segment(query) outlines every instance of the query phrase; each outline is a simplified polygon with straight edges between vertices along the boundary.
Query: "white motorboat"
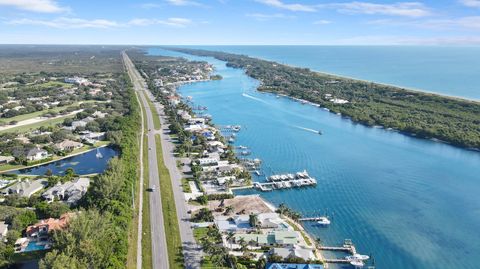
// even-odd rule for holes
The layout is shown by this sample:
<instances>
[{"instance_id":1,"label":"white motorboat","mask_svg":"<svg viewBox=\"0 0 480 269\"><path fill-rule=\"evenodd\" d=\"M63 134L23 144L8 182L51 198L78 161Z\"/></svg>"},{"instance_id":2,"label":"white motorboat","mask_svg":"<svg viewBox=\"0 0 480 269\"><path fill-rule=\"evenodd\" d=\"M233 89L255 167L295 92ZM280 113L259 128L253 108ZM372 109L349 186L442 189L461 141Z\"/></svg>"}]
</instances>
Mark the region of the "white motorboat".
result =
<instances>
[{"instance_id":1,"label":"white motorboat","mask_svg":"<svg viewBox=\"0 0 480 269\"><path fill-rule=\"evenodd\" d=\"M350 264L354 266L356 268L361 268L365 265L363 261L359 260L352 260L354 261L350 261Z\"/></svg>"},{"instance_id":2,"label":"white motorboat","mask_svg":"<svg viewBox=\"0 0 480 269\"><path fill-rule=\"evenodd\" d=\"M331 221L326 217L320 217L317 222L317 224L324 225L330 225L331 223Z\"/></svg>"},{"instance_id":3,"label":"white motorboat","mask_svg":"<svg viewBox=\"0 0 480 269\"><path fill-rule=\"evenodd\" d=\"M367 260L370 258L368 255L356 254L353 255L344 257L349 261L358 260L362 261Z\"/></svg>"}]
</instances>

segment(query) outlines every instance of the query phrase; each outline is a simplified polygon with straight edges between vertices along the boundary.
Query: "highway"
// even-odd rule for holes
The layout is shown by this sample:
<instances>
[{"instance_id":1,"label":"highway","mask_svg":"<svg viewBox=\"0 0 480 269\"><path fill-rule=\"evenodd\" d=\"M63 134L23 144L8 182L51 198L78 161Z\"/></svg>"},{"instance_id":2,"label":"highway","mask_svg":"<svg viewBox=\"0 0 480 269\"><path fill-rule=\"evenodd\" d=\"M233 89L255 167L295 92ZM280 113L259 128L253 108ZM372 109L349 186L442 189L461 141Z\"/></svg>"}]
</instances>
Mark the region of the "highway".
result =
<instances>
[{"instance_id":1,"label":"highway","mask_svg":"<svg viewBox=\"0 0 480 269\"><path fill-rule=\"evenodd\" d=\"M160 192L158 189L160 187L156 150L155 135L153 117L146 98L145 96L146 90L144 79L141 76L136 69L126 53L122 51L122 54L126 68L133 84L138 97L139 97L145 109L147 121L147 126L148 130L153 130L147 132L148 157L148 165L149 169L148 173L149 177L149 188L156 187L156 190L150 193L149 197L150 209L150 218L152 249L152 264L154 269L167 269L169 268L167 247L164 226L164 221L162 211L162 206ZM141 269L141 236L140 239L140 246L137 245L137 249L139 248L140 252L137 251L137 268ZM139 234L142 234L141 225L139 225Z\"/></svg>"}]
</instances>

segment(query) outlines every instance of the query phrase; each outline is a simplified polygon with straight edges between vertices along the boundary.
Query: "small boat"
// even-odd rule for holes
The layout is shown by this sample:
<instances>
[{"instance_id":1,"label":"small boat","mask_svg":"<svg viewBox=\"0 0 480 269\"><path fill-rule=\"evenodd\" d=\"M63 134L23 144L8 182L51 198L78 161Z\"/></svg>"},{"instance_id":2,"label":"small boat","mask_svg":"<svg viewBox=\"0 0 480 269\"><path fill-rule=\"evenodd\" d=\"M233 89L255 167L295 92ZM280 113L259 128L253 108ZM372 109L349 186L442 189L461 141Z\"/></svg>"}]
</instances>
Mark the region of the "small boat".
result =
<instances>
[{"instance_id":1,"label":"small boat","mask_svg":"<svg viewBox=\"0 0 480 269\"><path fill-rule=\"evenodd\" d=\"M320 217L317 222L317 224L322 225L330 225L331 223L331 221L326 217Z\"/></svg>"},{"instance_id":2,"label":"small boat","mask_svg":"<svg viewBox=\"0 0 480 269\"><path fill-rule=\"evenodd\" d=\"M352 260L354 261L350 261L350 264L354 266L356 268L361 268L365 265L363 261L359 260Z\"/></svg>"},{"instance_id":3,"label":"small boat","mask_svg":"<svg viewBox=\"0 0 480 269\"><path fill-rule=\"evenodd\" d=\"M232 137L230 137L228 141L230 143L234 143L235 141L236 140Z\"/></svg>"},{"instance_id":4,"label":"small boat","mask_svg":"<svg viewBox=\"0 0 480 269\"><path fill-rule=\"evenodd\" d=\"M241 155L245 156L250 154L250 152L248 151L243 151L242 150Z\"/></svg>"},{"instance_id":5,"label":"small boat","mask_svg":"<svg viewBox=\"0 0 480 269\"><path fill-rule=\"evenodd\" d=\"M96 158L100 158L98 159L103 158L103 156L100 152L98 147L97 149Z\"/></svg>"},{"instance_id":6,"label":"small boat","mask_svg":"<svg viewBox=\"0 0 480 269\"><path fill-rule=\"evenodd\" d=\"M255 170L255 174L256 172L257 176L260 176L261 175L259 171L257 170Z\"/></svg>"},{"instance_id":7,"label":"small boat","mask_svg":"<svg viewBox=\"0 0 480 269\"><path fill-rule=\"evenodd\" d=\"M241 126L240 125L236 125L232 127L232 130L235 132L239 132L241 128Z\"/></svg>"},{"instance_id":8,"label":"small boat","mask_svg":"<svg viewBox=\"0 0 480 269\"><path fill-rule=\"evenodd\" d=\"M248 147L241 145L239 146L238 147L238 148L243 150L248 149Z\"/></svg>"},{"instance_id":9,"label":"small boat","mask_svg":"<svg viewBox=\"0 0 480 269\"><path fill-rule=\"evenodd\" d=\"M321 130L319 130L318 133L320 135L322 135L323 134Z\"/></svg>"},{"instance_id":10,"label":"small boat","mask_svg":"<svg viewBox=\"0 0 480 269\"><path fill-rule=\"evenodd\" d=\"M354 254L354 255L344 257L346 258L346 260L350 261L357 260L361 261L368 260L370 257L367 255L358 254Z\"/></svg>"}]
</instances>

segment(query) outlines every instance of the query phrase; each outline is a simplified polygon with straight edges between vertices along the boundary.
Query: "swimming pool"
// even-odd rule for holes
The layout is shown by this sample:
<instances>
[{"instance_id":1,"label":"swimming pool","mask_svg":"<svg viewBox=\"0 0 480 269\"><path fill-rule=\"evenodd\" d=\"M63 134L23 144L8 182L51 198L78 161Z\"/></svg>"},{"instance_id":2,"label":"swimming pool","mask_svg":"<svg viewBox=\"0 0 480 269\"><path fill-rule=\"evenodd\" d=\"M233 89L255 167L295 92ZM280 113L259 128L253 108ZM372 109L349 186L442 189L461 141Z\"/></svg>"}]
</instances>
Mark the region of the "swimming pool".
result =
<instances>
[{"instance_id":1,"label":"swimming pool","mask_svg":"<svg viewBox=\"0 0 480 269\"><path fill-rule=\"evenodd\" d=\"M30 241L27 246L23 251L24 252L37 251L44 250L49 248L49 244L46 244L43 242Z\"/></svg>"}]
</instances>

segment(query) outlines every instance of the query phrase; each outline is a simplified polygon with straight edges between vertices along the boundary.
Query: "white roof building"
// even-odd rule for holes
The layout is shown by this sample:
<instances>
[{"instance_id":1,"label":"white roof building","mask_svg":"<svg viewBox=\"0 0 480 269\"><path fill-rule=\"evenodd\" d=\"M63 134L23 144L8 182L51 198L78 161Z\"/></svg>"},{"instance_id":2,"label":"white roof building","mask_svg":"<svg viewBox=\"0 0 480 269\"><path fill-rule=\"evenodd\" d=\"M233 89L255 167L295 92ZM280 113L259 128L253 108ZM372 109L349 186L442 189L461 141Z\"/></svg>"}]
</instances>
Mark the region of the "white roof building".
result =
<instances>
[{"instance_id":1,"label":"white roof building","mask_svg":"<svg viewBox=\"0 0 480 269\"><path fill-rule=\"evenodd\" d=\"M12 186L7 188L2 192L7 195L10 194L17 194L24 197L29 197L33 194L41 190L47 186L49 182L45 179L32 180L28 179L27 180L21 181L16 184Z\"/></svg>"},{"instance_id":2,"label":"white roof building","mask_svg":"<svg viewBox=\"0 0 480 269\"><path fill-rule=\"evenodd\" d=\"M90 178L79 178L72 181L67 182L63 184L59 184L49 189L42 194L42 197L48 201L48 202L52 202L56 199L65 201L69 204L76 204L83 196L87 191L90 184Z\"/></svg>"}]
</instances>

